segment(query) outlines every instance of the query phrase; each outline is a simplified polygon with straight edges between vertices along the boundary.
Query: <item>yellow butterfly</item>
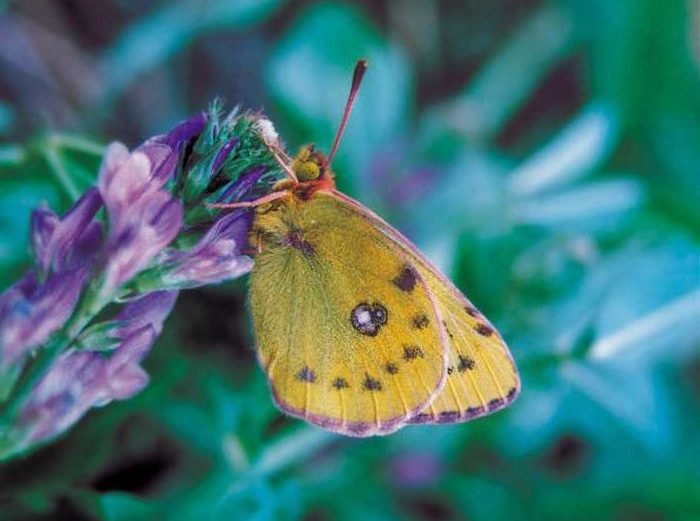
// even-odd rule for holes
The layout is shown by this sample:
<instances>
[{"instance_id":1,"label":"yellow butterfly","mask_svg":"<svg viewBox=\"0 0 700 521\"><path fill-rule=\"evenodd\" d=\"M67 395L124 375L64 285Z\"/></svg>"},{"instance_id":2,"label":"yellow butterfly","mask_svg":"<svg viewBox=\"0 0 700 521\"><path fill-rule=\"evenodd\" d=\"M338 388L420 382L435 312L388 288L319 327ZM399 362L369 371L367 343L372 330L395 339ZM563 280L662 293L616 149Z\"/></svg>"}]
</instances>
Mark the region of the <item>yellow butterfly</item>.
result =
<instances>
[{"instance_id":1,"label":"yellow butterfly","mask_svg":"<svg viewBox=\"0 0 700 521\"><path fill-rule=\"evenodd\" d=\"M270 148L289 178L276 183L271 193L255 201L224 206L248 206L256 208L250 239L257 251L250 282L250 300L259 360L269 380L275 402L285 412L332 431L351 436L387 435L408 423L449 423L465 421L501 409L513 401L521 388L518 373L507 347L492 325L403 235L358 202L337 191L329 167L346 124L367 63L361 60L357 65L344 115L328 159L309 145L292 160L280 149Z\"/></svg>"}]
</instances>

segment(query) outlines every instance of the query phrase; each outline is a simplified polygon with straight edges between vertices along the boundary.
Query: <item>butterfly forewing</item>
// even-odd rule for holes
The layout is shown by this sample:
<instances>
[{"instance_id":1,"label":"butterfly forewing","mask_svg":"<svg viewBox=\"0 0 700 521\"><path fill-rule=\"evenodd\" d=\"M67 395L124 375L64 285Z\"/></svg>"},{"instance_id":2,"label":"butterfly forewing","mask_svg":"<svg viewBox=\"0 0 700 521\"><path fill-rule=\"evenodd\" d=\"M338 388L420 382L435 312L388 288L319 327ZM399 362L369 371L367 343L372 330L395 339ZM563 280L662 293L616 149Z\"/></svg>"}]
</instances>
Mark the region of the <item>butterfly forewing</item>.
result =
<instances>
[{"instance_id":1,"label":"butterfly forewing","mask_svg":"<svg viewBox=\"0 0 700 521\"><path fill-rule=\"evenodd\" d=\"M351 207L326 194L319 193L301 202L291 195L257 211L252 236L262 238L262 252L258 254L251 278L250 300L260 361L268 376L276 402L285 411L322 427L346 434L360 436L392 432L425 408L442 389L446 379L447 339L439 305L424 279L423 272L396 242Z\"/></svg>"},{"instance_id":2,"label":"butterfly forewing","mask_svg":"<svg viewBox=\"0 0 700 521\"><path fill-rule=\"evenodd\" d=\"M448 351L447 381L443 389L427 407L408 421L414 423L447 423L464 421L493 412L506 406L514 400L520 389L520 382L517 370L505 342L489 322L405 237L365 207L343 194L334 191L325 196L336 201L339 206L352 208L394 241L405 253L425 281L437 305L447 339Z\"/></svg>"}]
</instances>

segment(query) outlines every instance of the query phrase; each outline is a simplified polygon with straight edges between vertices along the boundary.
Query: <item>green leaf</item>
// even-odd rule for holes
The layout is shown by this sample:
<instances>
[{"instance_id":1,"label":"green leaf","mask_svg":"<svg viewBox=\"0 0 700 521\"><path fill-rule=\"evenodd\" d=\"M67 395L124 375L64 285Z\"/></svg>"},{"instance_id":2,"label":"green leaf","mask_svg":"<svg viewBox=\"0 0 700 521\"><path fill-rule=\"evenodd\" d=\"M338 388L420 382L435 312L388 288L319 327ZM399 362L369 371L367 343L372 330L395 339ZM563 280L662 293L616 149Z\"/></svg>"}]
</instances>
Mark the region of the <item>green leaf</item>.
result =
<instances>
[{"instance_id":1,"label":"green leaf","mask_svg":"<svg viewBox=\"0 0 700 521\"><path fill-rule=\"evenodd\" d=\"M608 158L618 141L617 118L613 107L603 104L594 104L590 105L567 123L566 127L544 146L520 164L509 176L508 187L513 194L519 197L537 194L576 181L588 175Z\"/></svg>"}]
</instances>

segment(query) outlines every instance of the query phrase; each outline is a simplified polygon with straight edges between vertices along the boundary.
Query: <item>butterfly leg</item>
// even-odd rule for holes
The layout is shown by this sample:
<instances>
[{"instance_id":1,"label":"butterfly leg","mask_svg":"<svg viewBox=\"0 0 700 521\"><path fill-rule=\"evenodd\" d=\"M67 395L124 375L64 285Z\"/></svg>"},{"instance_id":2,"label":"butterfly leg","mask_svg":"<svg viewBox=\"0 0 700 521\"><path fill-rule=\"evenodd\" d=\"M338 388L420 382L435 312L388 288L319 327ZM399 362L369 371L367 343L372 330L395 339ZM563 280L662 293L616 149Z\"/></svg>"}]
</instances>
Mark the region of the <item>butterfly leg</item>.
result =
<instances>
[{"instance_id":1,"label":"butterfly leg","mask_svg":"<svg viewBox=\"0 0 700 521\"><path fill-rule=\"evenodd\" d=\"M252 255L261 254L263 251L263 246L262 233L258 233L256 237L256 244L255 248L247 248L242 250L242 253L246 255Z\"/></svg>"},{"instance_id":2,"label":"butterfly leg","mask_svg":"<svg viewBox=\"0 0 700 521\"><path fill-rule=\"evenodd\" d=\"M287 154L279 145L271 144L267 145L272 148L282 159L288 163L292 161L292 157Z\"/></svg>"},{"instance_id":3,"label":"butterfly leg","mask_svg":"<svg viewBox=\"0 0 700 521\"><path fill-rule=\"evenodd\" d=\"M280 156L281 149L270 144L266 143L265 144L275 160L280 166L286 174L294 183L299 183L295 173L290 167Z\"/></svg>"},{"instance_id":4,"label":"butterfly leg","mask_svg":"<svg viewBox=\"0 0 700 521\"><path fill-rule=\"evenodd\" d=\"M233 209L236 208L253 208L273 201L286 196L288 192L282 191L274 192L259 198L251 201L243 201L232 203L204 203L207 208Z\"/></svg>"}]
</instances>

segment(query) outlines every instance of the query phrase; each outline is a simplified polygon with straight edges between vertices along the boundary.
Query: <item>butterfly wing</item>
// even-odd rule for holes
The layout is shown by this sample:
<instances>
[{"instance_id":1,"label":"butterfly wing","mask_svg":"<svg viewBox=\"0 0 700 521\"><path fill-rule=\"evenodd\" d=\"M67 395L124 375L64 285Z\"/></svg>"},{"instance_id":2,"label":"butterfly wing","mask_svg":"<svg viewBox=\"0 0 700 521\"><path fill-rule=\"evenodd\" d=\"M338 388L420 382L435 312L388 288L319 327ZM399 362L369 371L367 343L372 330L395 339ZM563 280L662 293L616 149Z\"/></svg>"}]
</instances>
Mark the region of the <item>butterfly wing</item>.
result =
<instances>
[{"instance_id":1,"label":"butterfly wing","mask_svg":"<svg viewBox=\"0 0 700 521\"><path fill-rule=\"evenodd\" d=\"M349 435L362 436L392 432L418 413L440 392L446 379L446 336L438 307L421 274L392 239L351 208L320 192L302 202L291 195L257 211L252 232L253 238L262 240L262 252L258 254L251 276L250 302L260 362L267 374L276 403L284 411L327 429Z\"/></svg>"},{"instance_id":2,"label":"butterfly wing","mask_svg":"<svg viewBox=\"0 0 700 521\"><path fill-rule=\"evenodd\" d=\"M520 381L516 366L505 343L493 326L451 282L434 266L429 262L411 242L386 222L359 203L339 192L328 192L340 205L347 207L364 216L389 237L402 249L425 281L438 307L448 339L448 375L445 387L425 409L410 419L411 423L447 423L464 421L493 412L505 407L515 399L520 390Z\"/></svg>"}]
</instances>

